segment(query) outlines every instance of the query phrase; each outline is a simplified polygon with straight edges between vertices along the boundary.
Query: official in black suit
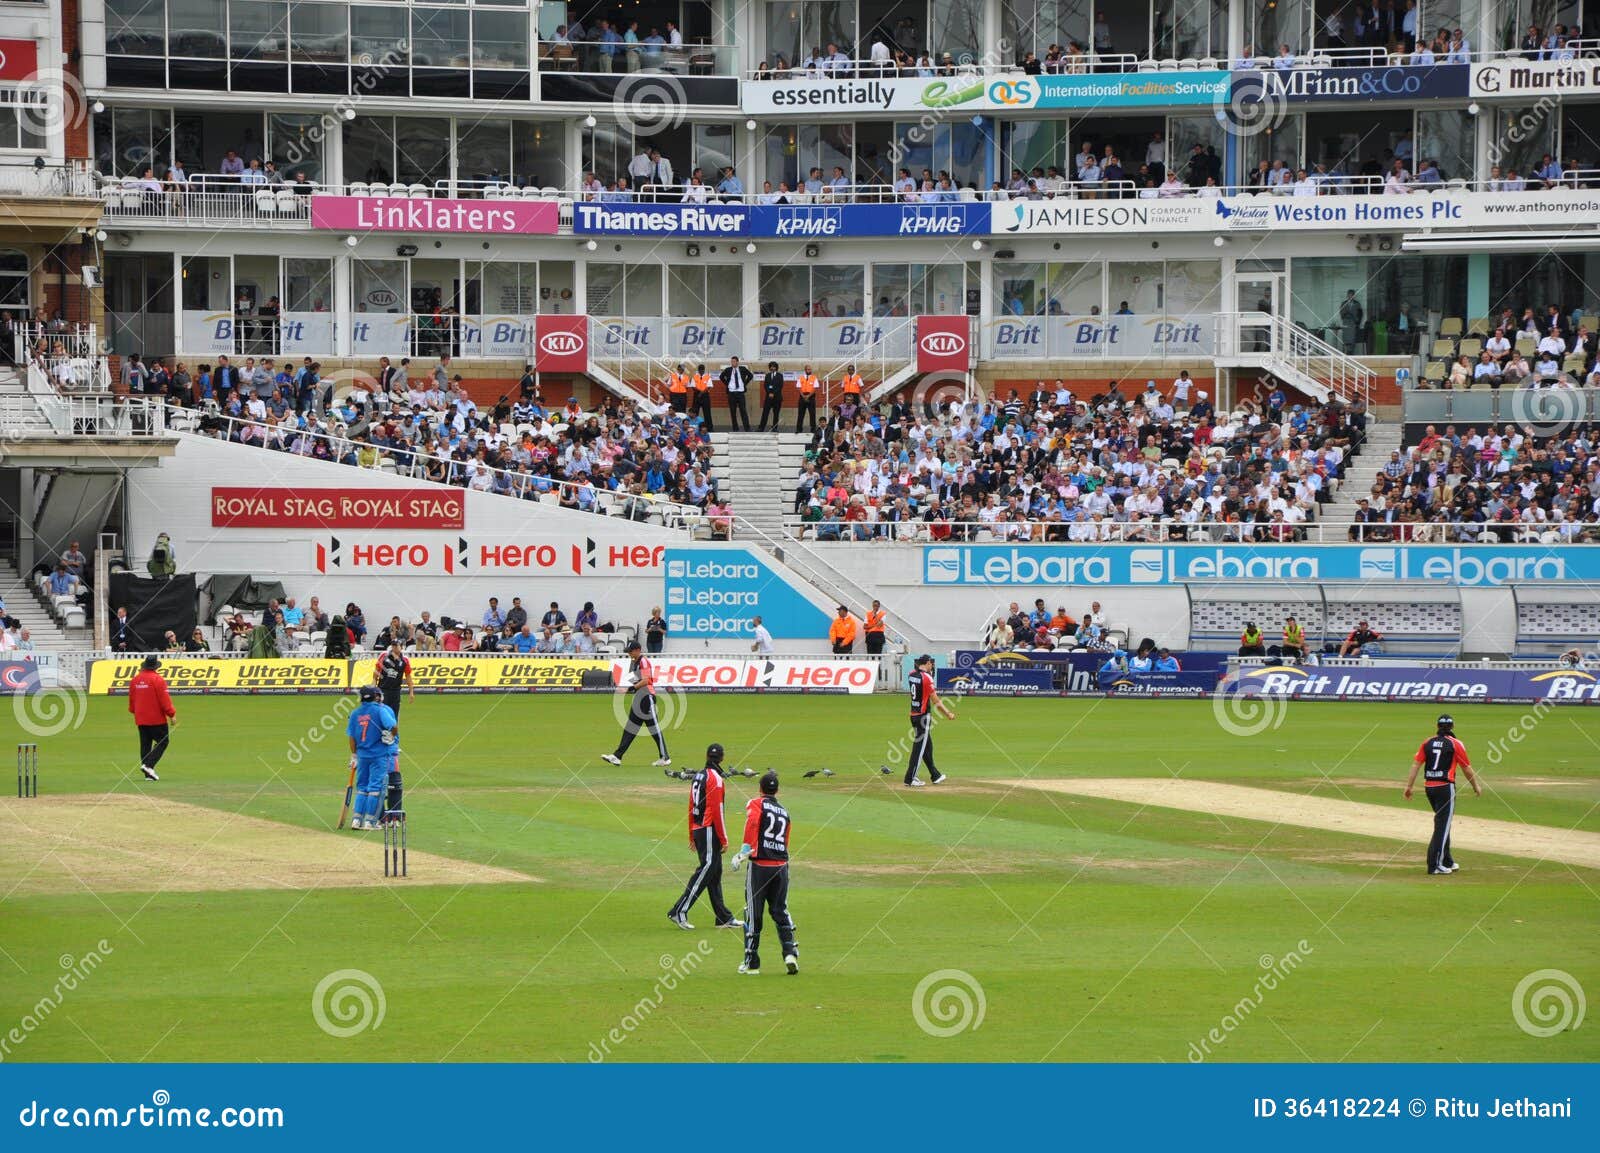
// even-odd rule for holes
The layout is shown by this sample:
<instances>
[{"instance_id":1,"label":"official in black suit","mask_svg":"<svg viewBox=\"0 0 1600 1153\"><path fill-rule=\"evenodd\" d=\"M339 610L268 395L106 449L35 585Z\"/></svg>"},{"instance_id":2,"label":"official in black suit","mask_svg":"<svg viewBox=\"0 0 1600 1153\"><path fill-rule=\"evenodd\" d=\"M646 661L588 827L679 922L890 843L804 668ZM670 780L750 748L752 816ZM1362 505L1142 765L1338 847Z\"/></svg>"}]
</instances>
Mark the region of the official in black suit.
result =
<instances>
[{"instance_id":1,"label":"official in black suit","mask_svg":"<svg viewBox=\"0 0 1600 1153\"><path fill-rule=\"evenodd\" d=\"M726 390L730 424L730 431L739 431L742 423L742 431L750 431L745 395L753 376L752 372L740 363L739 357L730 357L730 365L722 371L719 378Z\"/></svg>"},{"instance_id":2,"label":"official in black suit","mask_svg":"<svg viewBox=\"0 0 1600 1153\"><path fill-rule=\"evenodd\" d=\"M767 430L769 416L771 417L773 430L778 431L783 400L784 374L779 370L778 361L769 361L768 370L763 379L762 386L762 411L758 431Z\"/></svg>"}]
</instances>

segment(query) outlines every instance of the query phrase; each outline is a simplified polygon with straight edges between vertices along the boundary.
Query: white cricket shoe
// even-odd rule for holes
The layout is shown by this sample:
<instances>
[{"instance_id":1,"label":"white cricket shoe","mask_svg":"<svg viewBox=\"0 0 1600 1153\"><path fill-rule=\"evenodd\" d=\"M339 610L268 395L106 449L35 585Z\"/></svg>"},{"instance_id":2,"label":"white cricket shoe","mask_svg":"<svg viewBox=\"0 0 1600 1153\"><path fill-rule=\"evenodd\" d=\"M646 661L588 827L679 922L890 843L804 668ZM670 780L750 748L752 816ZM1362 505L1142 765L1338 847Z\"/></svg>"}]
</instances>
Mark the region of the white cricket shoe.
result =
<instances>
[{"instance_id":1,"label":"white cricket shoe","mask_svg":"<svg viewBox=\"0 0 1600 1153\"><path fill-rule=\"evenodd\" d=\"M155 769L141 764L140 768L145 778L149 780L156 781L160 780L159 776Z\"/></svg>"},{"instance_id":2,"label":"white cricket shoe","mask_svg":"<svg viewBox=\"0 0 1600 1153\"><path fill-rule=\"evenodd\" d=\"M685 930L693 930L695 926L689 923L685 914L675 914L669 912L668 917L678 928Z\"/></svg>"},{"instance_id":3,"label":"white cricket shoe","mask_svg":"<svg viewBox=\"0 0 1600 1153\"><path fill-rule=\"evenodd\" d=\"M932 777L931 784L935 785L939 785L943 783L948 779L948 774L940 773Z\"/></svg>"},{"instance_id":4,"label":"white cricket shoe","mask_svg":"<svg viewBox=\"0 0 1600 1153\"><path fill-rule=\"evenodd\" d=\"M746 963L741 963L737 970L738 974L755 975L760 975L760 968L750 968Z\"/></svg>"},{"instance_id":5,"label":"white cricket shoe","mask_svg":"<svg viewBox=\"0 0 1600 1153\"><path fill-rule=\"evenodd\" d=\"M913 778L911 781L907 782L908 787L919 788L926 787L926 782L919 778Z\"/></svg>"},{"instance_id":6,"label":"white cricket shoe","mask_svg":"<svg viewBox=\"0 0 1600 1153\"><path fill-rule=\"evenodd\" d=\"M796 975L799 971L799 965L797 956L793 954L785 955L784 960L788 975Z\"/></svg>"},{"instance_id":7,"label":"white cricket shoe","mask_svg":"<svg viewBox=\"0 0 1600 1153\"><path fill-rule=\"evenodd\" d=\"M620 758L613 754L608 753L602 755L601 759L606 762L612 765L620 766L621 762Z\"/></svg>"},{"instance_id":8,"label":"white cricket shoe","mask_svg":"<svg viewBox=\"0 0 1600 1153\"><path fill-rule=\"evenodd\" d=\"M656 767L669 767L673 764L670 756L656 759L652 764Z\"/></svg>"}]
</instances>

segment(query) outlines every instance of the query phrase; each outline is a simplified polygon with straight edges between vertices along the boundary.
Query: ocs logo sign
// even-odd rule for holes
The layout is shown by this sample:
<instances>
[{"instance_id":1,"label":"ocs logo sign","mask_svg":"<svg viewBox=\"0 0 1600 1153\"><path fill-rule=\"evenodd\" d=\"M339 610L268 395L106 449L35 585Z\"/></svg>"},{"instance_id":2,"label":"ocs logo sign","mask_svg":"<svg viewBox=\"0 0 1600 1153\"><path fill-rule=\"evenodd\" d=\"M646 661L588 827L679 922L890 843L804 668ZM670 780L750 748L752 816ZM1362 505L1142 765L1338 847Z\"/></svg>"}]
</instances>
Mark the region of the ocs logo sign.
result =
<instances>
[{"instance_id":1,"label":"ocs logo sign","mask_svg":"<svg viewBox=\"0 0 1600 1153\"><path fill-rule=\"evenodd\" d=\"M988 97L992 104L1006 106L1031 106L1036 96L1035 86L1031 80L997 80L988 87Z\"/></svg>"},{"instance_id":2,"label":"ocs logo sign","mask_svg":"<svg viewBox=\"0 0 1600 1153\"><path fill-rule=\"evenodd\" d=\"M584 338L575 332L551 332L539 337L539 347L544 353L555 356L576 355L584 350Z\"/></svg>"}]
</instances>

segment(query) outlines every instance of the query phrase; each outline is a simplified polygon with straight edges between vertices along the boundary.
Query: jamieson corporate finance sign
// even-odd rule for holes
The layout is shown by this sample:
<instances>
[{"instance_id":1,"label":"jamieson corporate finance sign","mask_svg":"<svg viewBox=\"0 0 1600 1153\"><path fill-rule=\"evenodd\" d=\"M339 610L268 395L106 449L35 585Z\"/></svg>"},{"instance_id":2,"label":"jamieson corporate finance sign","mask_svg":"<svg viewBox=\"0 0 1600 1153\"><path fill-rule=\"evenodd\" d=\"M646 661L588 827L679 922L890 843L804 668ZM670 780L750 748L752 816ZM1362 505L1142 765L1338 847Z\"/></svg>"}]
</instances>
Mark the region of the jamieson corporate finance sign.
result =
<instances>
[{"instance_id":1,"label":"jamieson corporate finance sign","mask_svg":"<svg viewBox=\"0 0 1600 1153\"><path fill-rule=\"evenodd\" d=\"M926 112L931 109L991 110L1064 109L1184 106L1225 104L1229 97L1230 72L1197 70L1180 72L1033 76L1020 73L1000 77L960 76L941 78L819 78L800 76L768 81L747 81L742 87L745 113L854 113L868 111Z\"/></svg>"},{"instance_id":2,"label":"jamieson corporate finance sign","mask_svg":"<svg viewBox=\"0 0 1600 1153\"><path fill-rule=\"evenodd\" d=\"M1465 587L1497 587L1525 581L1600 582L1600 550L1585 546L1489 545L1474 546L1252 545L930 545L923 549L923 582L928 585L1065 586L1169 585L1240 580L1389 582L1422 581Z\"/></svg>"}]
</instances>

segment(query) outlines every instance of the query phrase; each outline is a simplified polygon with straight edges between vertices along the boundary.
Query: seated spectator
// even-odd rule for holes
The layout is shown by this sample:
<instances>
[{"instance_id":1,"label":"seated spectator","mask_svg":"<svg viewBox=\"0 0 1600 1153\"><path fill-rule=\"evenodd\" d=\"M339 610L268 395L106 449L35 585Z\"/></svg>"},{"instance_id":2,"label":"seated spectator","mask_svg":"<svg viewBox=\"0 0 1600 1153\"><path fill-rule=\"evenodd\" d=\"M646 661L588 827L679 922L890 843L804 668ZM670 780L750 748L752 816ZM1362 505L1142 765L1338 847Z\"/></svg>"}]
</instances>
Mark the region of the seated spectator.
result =
<instances>
[{"instance_id":1,"label":"seated spectator","mask_svg":"<svg viewBox=\"0 0 1600 1153\"><path fill-rule=\"evenodd\" d=\"M1241 637L1237 655L1241 657L1251 656L1262 657L1267 655L1264 636L1259 627L1253 622L1247 622Z\"/></svg>"},{"instance_id":2,"label":"seated spectator","mask_svg":"<svg viewBox=\"0 0 1600 1153\"><path fill-rule=\"evenodd\" d=\"M1363 619L1359 621L1339 647L1338 655L1342 657L1353 657L1365 655L1375 655L1380 651L1379 644L1382 639L1382 634L1371 628L1367 620Z\"/></svg>"}]
</instances>

